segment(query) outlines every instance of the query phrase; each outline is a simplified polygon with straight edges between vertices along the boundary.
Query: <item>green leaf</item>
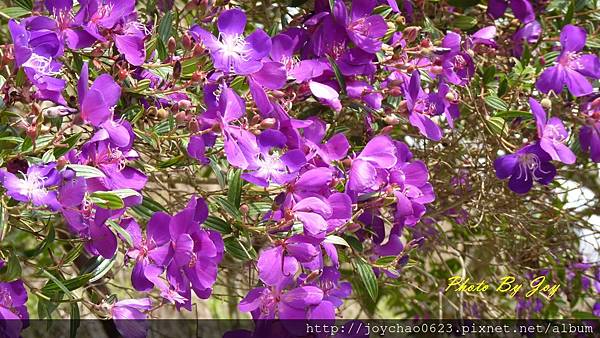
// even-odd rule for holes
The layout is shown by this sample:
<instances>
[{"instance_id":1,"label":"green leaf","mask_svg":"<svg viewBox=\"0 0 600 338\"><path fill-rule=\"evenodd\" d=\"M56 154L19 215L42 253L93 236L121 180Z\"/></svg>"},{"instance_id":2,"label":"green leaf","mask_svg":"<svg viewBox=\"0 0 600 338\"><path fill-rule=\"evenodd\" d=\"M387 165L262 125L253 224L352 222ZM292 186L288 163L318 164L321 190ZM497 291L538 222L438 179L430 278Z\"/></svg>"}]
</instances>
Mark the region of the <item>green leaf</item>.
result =
<instances>
[{"instance_id":1,"label":"green leaf","mask_svg":"<svg viewBox=\"0 0 600 338\"><path fill-rule=\"evenodd\" d=\"M0 280L7 282L17 279L21 276L22 271L20 263L20 260L16 254L14 248L9 253L8 260L6 264L2 269L0 275Z\"/></svg>"},{"instance_id":2,"label":"green leaf","mask_svg":"<svg viewBox=\"0 0 600 338\"><path fill-rule=\"evenodd\" d=\"M504 133L504 131L506 124L503 118L494 116L490 117L487 121L490 128L493 132L500 135Z\"/></svg>"},{"instance_id":3,"label":"green leaf","mask_svg":"<svg viewBox=\"0 0 600 338\"><path fill-rule=\"evenodd\" d=\"M209 228L213 229L223 234L227 234L232 232L231 226L225 221L217 217L213 216L208 216L204 223L205 226Z\"/></svg>"},{"instance_id":4,"label":"green leaf","mask_svg":"<svg viewBox=\"0 0 600 338\"><path fill-rule=\"evenodd\" d=\"M77 331L80 325L80 315L78 303L74 302L73 302L69 305L71 306L70 317L70 338L74 338L77 337Z\"/></svg>"},{"instance_id":5,"label":"green leaf","mask_svg":"<svg viewBox=\"0 0 600 338\"><path fill-rule=\"evenodd\" d=\"M473 7L480 3L480 1L478 0L448 0L448 4L454 7L462 8L465 9L471 7Z\"/></svg>"},{"instance_id":6,"label":"green leaf","mask_svg":"<svg viewBox=\"0 0 600 338\"><path fill-rule=\"evenodd\" d=\"M477 19L473 17L464 15L457 15L454 20L453 22L453 26L462 30L469 30L477 25Z\"/></svg>"},{"instance_id":7,"label":"green leaf","mask_svg":"<svg viewBox=\"0 0 600 338\"><path fill-rule=\"evenodd\" d=\"M344 235L343 237L350 246L350 247L359 252L361 252L363 251L363 247L362 242L357 239L356 237L349 235Z\"/></svg>"},{"instance_id":8,"label":"green leaf","mask_svg":"<svg viewBox=\"0 0 600 338\"><path fill-rule=\"evenodd\" d=\"M241 219L241 213L239 210L239 208L235 208L229 201L221 196L215 196L214 199L215 203L223 210L227 212L228 215L237 219Z\"/></svg>"},{"instance_id":9,"label":"green leaf","mask_svg":"<svg viewBox=\"0 0 600 338\"><path fill-rule=\"evenodd\" d=\"M74 299L75 297L67 286L55 276L46 270L45 269L41 272L45 275L50 279L48 283L42 289L42 293L44 293L44 290L48 284L53 283L54 286L59 290L65 293L69 298Z\"/></svg>"},{"instance_id":10,"label":"green leaf","mask_svg":"<svg viewBox=\"0 0 600 338\"><path fill-rule=\"evenodd\" d=\"M493 116L498 117L505 119L517 118L517 117L525 119L529 119L532 118L532 113L527 111L511 110L510 111L498 112Z\"/></svg>"},{"instance_id":11,"label":"green leaf","mask_svg":"<svg viewBox=\"0 0 600 338\"><path fill-rule=\"evenodd\" d=\"M18 5L20 7L26 10L31 11L33 10L33 1L31 0L14 0L14 3Z\"/></svg>"},{"instance_id":12,"label":"green leaf","mask_svg":"<svg viewBox=\"0 0 600 338\"><path fill-rule=\"evenodd\" d=\"M503 100L496 96L488 96L484 98L485 103L489 106L495 110L500 111L507 111L508 109L508 104Z\"/></svg>"},{"instance_id":13,"label":"green leaf","mask_svg":"<svg viewBox=\"0 0 600 338\"><path fill-rule=\"evenodd\" d=\"M144 196L141 204L132 207L131 209L141 217L146 219L150 219L153 214L158 211L167 211L164 207L157 202L146 196Z\"/></svg>"},{"instance_id":14,"label":"green leaf","mask_svg":"<svg viewBox=\"0 0 600 338\"><path fill-rule=\"evenodd\" d=\"M29 15L30 15L32 11L24 9L20 7L9 7L7 8L1 8L0 11L3 15L4 16L10 18L14 18L12 19L18 18Z\"/></svg>"},{"instance_id":15,"label":"green leaf","mask_svg":"<svg viewBox=\"0 0 600 338\"><path fill-rule=\"evenodd\" d=\"M388 265L392 263L396 260L397 256L383 256L376 260L375 264L380 265Z\"/></svg>"},{"instance_id":16,"label":"green leaf","mask_svg":"<svg viewBox=\"0 0 600 338\"><path fill-rule=\"evenodd\" d=\"M345 78L342 74L335 60L335 59L328 55L327 56L328 60L331 66L334 71L335 76L340 87L341 91L342 94L346 94L346 87Z\"/></svg>"},{"instance_id":17,"label":"green leaf","mask_svg":"<svg viewBox=\"0 0 600 338\"><path fill-rule=\"evenodd\" d=\"M211 156L209 165L215 174L216 177L220 187L223 189L225 188L225 177L216 157L215 156Z\"/></svg>"},{"instance_id":18,"label":"green leaf","mask_svg":"<svg viewBox=\"0 0 600 338\"><path fill-rule=\"evenodd\" d=\"M84 244L82 243L77 243L77 245L70 250L61 260L62 265L66 265L72 262L79 257L79 255L83 252Z\"/></svg>"},{"instance_id":19,"label":"green leaf","mask_svg":"<svg viewBox=\"0 0 600 338\"><path fill-rule=\"evenodd\" d=\"M228 180L229 182L229 187L227 196L230 203L235 207L239 209L241 203L242 179L240 178L241 174L241 170L236 169L231 171L230 172L230 176Z\"/></svg>"},{"instance_id":20,"label":"green leaf","mask_svg":"<svg viewBox=\"0 0 600 338\"><path fill-rule=\"evenodd\" d=\"M88 282L92 283L99 280L103 277L109 272L116 261L116 255L111 258L112 259L107 259L100 256L96 257L92 264L88 266L88 269L82 270L87 272L90 269L92 269L90 273L91 276Z\"/></svg>"},{"instance_id":21,"label":"green leaf","mask_svg":"<svg viewBox=\"0 0 600 338\"><path fill-rule=\"evenodd\" d=\"M68 164L66 167L71 169L75 171L76 175L76 176L86 178L102 178L106 177L104 173L98 169L97 168L85 165L72 164Z\"/></svg>"},{"instance_id":22,"label":"green leaf","mask_svg":"<svg viewBox=\"0 0 600 338\"><path fill-rule=\"evenodd\" d=\"M162 18L158 28L158 34L162 42L166 44L169 39L171 36L172 27L173 23L173 14L171 11L167 11Z\"/></svg>"},{"instance_id":23,"label":"green leaf","mask_svg":"<svg viewBox=\"0 0 600 338\"><path fill-rule=\"evenodd\" d=\"M35 249L31 250L28 252L26 252L26 256L30 257L34 257L40 254L45 251L48 246L54 242L55 238L55 230L53 225L49 224L48 234L47 235L44 239Z\"/></svg>"},{"instance_id":24,"label":"green leaf","mask_svg":"<svg viewBox=\"0 0 600 338\"><path fill-rule=\"evenodd\" d=\"M344 238L334 235L330 235L325 238L325 242L344 246L349 247L350 247L350 245Z\"/></svg>"},{"instance_id":25,"label":"green leaf","mask_svg":"<svg viewBox=\"0 0 600 338\"><path fill-rule=\"evenodd\" d=\"M575 0L571 0L565 16L564 15L564 20L562 21L562 25L563 27L568 24L570 24L573 18L575 9Z\"/></svg>"},{"instance_id":26,"label":"green leaf","mask_svg":"<svg viewBox=\"0 0 600 338\"><path fill-rule=\"evenodd\" d=\"M372 267L363 259L361 258L356 261L356 269L369 295L374 302L378 301L377 300L378 294L378 284L374 273Z\"/></svg>"},{"instance_id":27,"label":"green leaf","mask_svg":"<svg viewBox=\"0 0 600 338\"><path fill-rule=\"evenodd\" d=\"M118 223L113 220L111 220L107 221L107 223L110 227L114 229L127 243L129 247L133 247L134 245L133 241L130 234L124 229Z\"/></svg>"},{"instance_id":28,"label":"green leaf","mask_svg":"<svg viewBox=\"0 0 600 338\"><path fill-rule=\"evenodd\" d=\"M58 157L62 156L72 149L77 143L83 134L81 132L73 135L72 135L63 141L63 143L67 145L67 147L58 147L54 149L54 154L55 158L60 158Z\"/></svg>"},{"instance_id":29,"label":"green leaf","mask_svg":"<svg viewBox=\"0 0 600 338\"><path fill-rule=\"evenodd\" d=\"M4 238L5 231L7 231L8 223L8 214L3 204L1 202L0 204L0 240L1 242Z\"/></svg>"},{"instance_id":30,"label":"green leaf","mask_svg":"<svg viewBox=\"0 0 600 338\"><path fill-rule=\"evenodd\" d=\"M90 194L90 200L97 205L103 208L108 209L121 209L124 207L124 203L123 199L134 196L141 197L140 193L132 189L118 189L120 190L106 191L97 191Z\"/></svg>"},{"instance_id":31,"label":"green leaf","mask_svg":"<svg viewBox=\"0 0 600 338\"><path fill-rule=\"evenodd\" d=\"M238 238L231 237L224 239L225 251L235 258L244 261L251 260L255 259L257 256L256 252L252 246L246 247Z\"/></svg>"},{"instance_id":32,"label":"green leaf","mask_svg":"<svg viewBox=\"0 0 600 338\"><path fill-rule=\"evenodd\" d=\"M91 202L102 208L107 209L115 210L124 208L124 202L122 198L109 192L99 191L92 193L89 198Z\"/></svg>"}]
</instances>

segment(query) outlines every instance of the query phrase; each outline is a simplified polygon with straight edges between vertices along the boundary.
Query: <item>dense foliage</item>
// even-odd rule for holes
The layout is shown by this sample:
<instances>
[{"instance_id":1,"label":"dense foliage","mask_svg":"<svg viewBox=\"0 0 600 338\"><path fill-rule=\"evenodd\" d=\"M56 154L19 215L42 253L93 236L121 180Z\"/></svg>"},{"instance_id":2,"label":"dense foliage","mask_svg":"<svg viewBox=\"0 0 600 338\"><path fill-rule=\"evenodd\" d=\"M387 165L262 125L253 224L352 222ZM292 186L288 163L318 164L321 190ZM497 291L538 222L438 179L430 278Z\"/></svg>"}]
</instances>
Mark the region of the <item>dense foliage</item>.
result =
<instances>
[{"instance_id":1,"label":"dense foliage","mask_svg":"<svg viewBox=\"0 0 600 338\"><path fill-rule=\"evenodd\" d=\"M391 0L243 1L11 0L2 9L0 80L2 99L0 110L0 253L2 257L0 317L18 322L9 329L17 336L30 317L139 319L186 316L268 319L399 318L574 318L600 316L598 250L586 243L598 236L600 137L600 2L593 0L533 0L447 1ZM452 275L474 283L512 276L523 283L545 275L545 283L562 285L556 294L461 293L445 290ZM144 336L144 325L133 331L116 323L123 335Z\"/></svg>"}]
</instances>

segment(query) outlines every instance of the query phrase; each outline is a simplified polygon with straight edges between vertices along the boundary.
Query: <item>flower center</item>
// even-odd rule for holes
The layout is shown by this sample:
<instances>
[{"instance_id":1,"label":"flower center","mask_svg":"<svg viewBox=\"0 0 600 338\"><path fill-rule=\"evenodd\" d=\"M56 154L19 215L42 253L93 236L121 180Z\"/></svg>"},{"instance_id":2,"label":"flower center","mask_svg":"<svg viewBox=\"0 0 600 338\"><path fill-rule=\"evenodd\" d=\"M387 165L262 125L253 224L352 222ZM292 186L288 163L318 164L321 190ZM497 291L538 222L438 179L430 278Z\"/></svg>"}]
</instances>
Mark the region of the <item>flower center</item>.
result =
<instances>
[{"instance_id":1,"label":"flower center","mask_svg":"<svg viewBox=\"0 0 600 338\"><path fill-rule=\"evenodd\" d=\"M561 56L558 62L561 65L567 68L574 70L580 70L584 68L583 64L580 61L581 54L574 52L566 52L561 55Z\"/></svg>"},{"instance_id":2,"label":"flower center","mask_svg":"<svg viewBox=\"0 0 600 338\"><path fill-rule=\"evenodd\" d=\"M538 174L547 174L551 172L541 170L541 162L539 158L536 154L531 153L527 153L519 156L518 160L519 164L519 174L517 178L520 179L522 178L526 181L532 178L538 180L541 178Z\"/></svg>"},{"instance_id":3,"label":"flower center","mask_svg":"<svg viewBox=\"0 0 600 338\"><path fill-rule=\"evenodd\" d=\"M19 193L25 196L29 199L33 199L34 196L38 195L42 195L46 193L46 189L44 187L44 182L45 178L36 173L31 173L33 174L26 175L24 179L19 181Z\"/></svg>"},{"instance_id":4,"label":"flower center","mask_svg":"<svg viewBox=\"0 0 600 338\"><path fill-rule=\"evenodd\" d=\"M462 55L456 55L454 58L454 68L460 70L465 69L467 65L467 63L465 59Z\"/></svg>"},{"instance_id":5,"label":"flower center","mask_svg":"<svg viewBox=\"0 0 600 338\"><path fill-rule=\"evenodd\" d=\"M280 172L285 170L285 166L280 160L280 155L276 152L272 154L259 154L257 161L258 167L259 165L258 173L262 176L269 178L274 175Z\"/></svg>"},{"instance_id":6,"label":"flower center","mask_svg":"<svg viewBox=\"0 0 600 338\"><path fill-rule=\"evenodd\" d=\"M563 142L565 138L563 136L555 125L547 124L544 128L544 136L546 136L551 139L558 142Z\"/></svg>"},{"instance_id":7,"label":"flower center","mask_svg":"<svg viewBox=\"0 0 600 338\"><path fill-rule=\"evenodd\" d=\"M249 59L249 55L250 49L248 48L248 44L245 40L244 36L238 34L228 35L219 33L219 38L222 43L221 51L222 50L226 57L239 57L243 59L241 60L248 61Z\"/></svg>"},{"instance_id":8,"label":"flower center","mask_svg":"<svg viewBox=\"0 0 600 338\"><path fill-rule=\"evenodd\" d=\"M58 72L52 70L52 58L46 57L33 53L32 54L29 59L24 63L23 62L23 67L28 67L34 69L36 72L36 76L53 76L58 74Z\"/></svg>"},{"instance_id":9,"label":"flower center","mask_svg":"<svg viewBox=\"0 0 600 338\"><path fill-rule=\"evenodd\" d=\"M107 4L99 4L98 8L96 12L91 18L90 21L96 23L100 20L110 15L112 11L114 6L111 2Z\"/></svg>"}]
</instances>

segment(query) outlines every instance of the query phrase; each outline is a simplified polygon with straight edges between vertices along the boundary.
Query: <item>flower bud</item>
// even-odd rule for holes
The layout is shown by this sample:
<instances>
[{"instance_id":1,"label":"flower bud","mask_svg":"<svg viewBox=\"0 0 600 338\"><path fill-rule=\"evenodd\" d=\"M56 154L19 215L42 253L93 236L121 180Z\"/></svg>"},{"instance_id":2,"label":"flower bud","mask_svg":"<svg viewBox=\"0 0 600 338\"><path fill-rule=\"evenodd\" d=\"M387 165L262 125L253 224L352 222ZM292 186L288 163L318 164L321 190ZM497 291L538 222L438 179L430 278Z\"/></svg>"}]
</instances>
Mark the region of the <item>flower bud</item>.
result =
<instances>
[{"instance_id":1,"label":"flower bud","mask_svg":"<svg viewBox=\"0 0 600 338\"><path fill-rule=\"evenodd\" d=\"M180 76L181 76L182 66L180 61L178 60L174 63L172 75L173 76L173 80L175 81L179 80Z\"/></svg>"},{"instance_id":2,"label":"flower bud","mask_svg":"<svg viewBox=\"0 0 600 338\"><path fill-rule=\"evenodd\" d=\"M167 118L169 114L169 113L166 109L162 108L156 111L156 115L158 119L163 120Z\"/></svg>"},{"instance_id":3,"label":"flower bud","mask_svg":"<svg viewBox=\"0 0 600 338\"><path fill-rule=\"evenodd\" d=\"M397 97L402 96L402 89L399 87L394 87L389 90L389 94L394 97Z\"/></svg>"},{"instance_id":4,"label":"flower bud","mask_svg":"<svg viewBox=\"0 0 600 338\"><path fill-rule=\"evenodd\" d=\"M186 110L191 107L191 102L188 100L181 100L177 102L177 108L180 110Z\"/></svg>"},{"instance_id":5,"label":"flower bud","mask_svg":"<svg viewBox=\"0 0 600 338\"><path fill-rule=\"evenodd\" d=\"M197 133L199 130L200 132L200 125L198 121L195 117L192 117L189 122L188 125L188 129L189 129L191 133Z\"/></svg>"},{"instance_id":6,"label":"flower bud","mask_svg":"<svg viewBox=\"0 0 600 338\"><path fill-rule=\"evenodd\" d=\"M393 129L394 127L393 125L389 125L381 129L380 134L383 135L389 134Z\"/></svg>"},{"instance_id":7,"label":"flower bud","mask_svg":"<svg viewBox=\"0 0 600 338\"><path fill-rule=\"evenodd\" d=\"M550 109L552 106L552 101L547 98L545 98L541 100L541 104L543 108L548 109Z\"/></svg>"},{"instance_id":8,"label":"flower bud","mask_svg":"<svg viewBox=\"0 0 600 338\"><path fill-rule=\"evenodd\" d=\"M389 115L384 118L384 122L388 124L394 126L392 125L397 125L400 123L400 119L395 115Z\"/></svg>"},{"instance_id":9,"label":"flower bud","mask_svg":"<svg viewBox=\"0 0 600 338\"><path fill-rule=\"evenodd\" d=\"M260 122L260 128L263 129L269 129L274 127L277 121L275 118L266 118Z\"/></svg>"},{"instance_id":10,"label":"flower bud","mask_svg":"<svg viewBox=\"0 0 600 338\"><path fill-rule=\"evenodd\" d=\"M249 212L249 206L246 204L242 204L239 209L242 214L243 215L247 215Z\"/></svg>"},{"instance_id":11,"label":"flower bud","mask_svg":"<svg viewBox=\"0 0 600 338\"><path fill-rule=\"evenodd\" d=\"M406 100L402 100L404 101L401 101L398 108L398 112L403 115L408 115L408 105Z\"/></svg>"},{"instance_id":12,"label":"flower bud","mask_svg":"<svg viewBox=\"0 0 600 338\"><path fill-rule=\"evenodd\" d=\"M456 96L455 95L452 91L448 91L450 92L446 93L445 98L447 101L451 101L451 102L456 100Z\"/></svg>"},{"instance_id":13,"label":"flower bud","mask_svg":"<svg viewBox=\"0 0 600 338\"><path fill-rule=\"evenodd\" d=\"M193 49L193 56L196 57L201 56L205 51L205 50L200 44L196 44Z\"/></svg>"},{"instance_id":14,"label":"flower bud","mask_svg":"<svg viewBox=\"0 0 600 338\"><path fill-rule=\"evenodd\" d=\"M432 45L430 40L428 39L424 39L420 42L420 46L424 48L430 48Z\"/></svg>"},{"instance_id":15,"label":"flower bud","mask_svg":"<svg viewBox=\"0 0 600 338\"><path fill-rule=\"evenodd\" d=\"M406 27L403 31L403 36L408 42L412 42L415 41L419 34L421 30L421 27L415 26L408 26L410 27Z\"/></svg>"},{"instance_id":16,"label":"flower bud","mask_svg":"<svg viewBox=\"0 0 600 338\"><path fill-rule=\"evenodd\" d=\"M69 162L64 156L62 156L57 159L57 169L60 169L66 166Z\"/></svg>"},{"instance_id":17,"label":"flower bud","mask_svg":"<svg viewBox=\"0 0 600 338\"><path fill-rule=\"evenodd\" d=\"M170 37L167 42L167 49L170 54L174 54L176 50L177 46L177 43L174 37Z\"/></svg>"},{"instance_id":18,"label":"flower bud","mask_svg":"<svg viewBox=\"0 0 600 338\"><path fill-rule=\"evenodd\" d=\"M185 111L181 111L175 114L175 119L178 124L182 124L188 121L189 119L189 117Z\"/></svg>"},{"instance_id":19,"label":"flower bud","mask_svg":"<svg viewBox=\"0 0 600 338\"><path fill-rule=\"evenodd\" d=\"M203 79L204 78L204 74L199 69L192 74L191 79L193 82L197 82Z\"/></svg>"},{"instance_id":20,"label":"flower bud","mask_svg":"<svg viewBox=\"0 0 600 338\"><path fill-rule=\"evenodd\" d=\"M432 66L431 68L431 72L436 75L439 75L443 73L443 67L439 66Z\"/></svg>"},{"instance_id":21,"label":"flower bud","mask_svg":"<svg viewBox=\"0 0 600 338\"><path fill-rule=\"evenodd\" d=\"M186 32L183 36L182 39L182 44L184 49L187 50L191 50L193 47L193 41L191 36Z\"/></svg>"},{"instance_id":22,"label":"flower bud","mask_svg":"<svg viewBox=\"0 0 600 338\"><path fill-rule=\"evenodd\" d=\"M36 138L38 134L37 126L33 124L29 126L28 126L26 130L26 134L30 139L35 141Z\"/></svg>"},{"instance_id":23,"label":"flower bud","mask_svg":"<svg viewBox=\"0 0 600 338\"><path fill-rule=\"evenodd\" d=\"M128 75L128 71L125 69L120 69L118 73L117 77L119 81L124 81Z\"/></svg>"}]
</instances>

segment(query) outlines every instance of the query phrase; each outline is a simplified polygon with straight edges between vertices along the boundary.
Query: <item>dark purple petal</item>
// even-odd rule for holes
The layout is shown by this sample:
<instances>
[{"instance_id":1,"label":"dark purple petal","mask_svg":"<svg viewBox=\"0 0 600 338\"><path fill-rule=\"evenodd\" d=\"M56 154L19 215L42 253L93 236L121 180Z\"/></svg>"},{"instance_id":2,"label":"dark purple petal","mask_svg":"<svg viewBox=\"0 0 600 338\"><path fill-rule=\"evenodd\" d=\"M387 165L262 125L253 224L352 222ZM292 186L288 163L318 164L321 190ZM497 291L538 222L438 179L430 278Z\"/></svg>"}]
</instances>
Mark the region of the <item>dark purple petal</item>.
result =
<instances>
[{"instance_id":1,"label":"dark purple petal","mask_svg":"<svg viewBox=\"0 0 600 338\"><path fill-rule=\"evenodd\" d=\"M574 25L568 24L562 28L560 36L560 41L564 51L573 52L578 52L582 50L585 46L586 40L586 31L582 28Z\"/></svg>"},{"instance_id":2,"label":"dark purple petal","mask_svg":"<svg viewBox=\"0 0 600 338\"><path fill-rule=\"evenodd\" d=\"M221 13L218 19L217 24L219 30L222 34L233 35L239 35L243 34L246 23L246 16L244 12L239 9L235 8L233 9L227 10Z\"/></svg>"},{"instance_id":3,"label":"dark purple petal","mask_svg":"<svg viewBox=\"0 0 600 338\"><path fill-rule=\"evenodd\" d=\"M563 67L558 65L547 69L541 74L536 83L536 88L543 93L547 93L551 91L551 90L558 94L562 92L565 82L565 71Z\"/></svg>"},{"instance_id":4,"label":"dark purple petal","mask_svg":"<svg viewBox=\"0 0 600 338\"><path fill-rule=\"evenodd\" d=\"M313 286L303 286L291 290L286 293L281 297L281 301L291 307L298 309L304 309L306 306L319 304L323 298L323 292L320 288Z\"/></svg>"}]
</instances>

